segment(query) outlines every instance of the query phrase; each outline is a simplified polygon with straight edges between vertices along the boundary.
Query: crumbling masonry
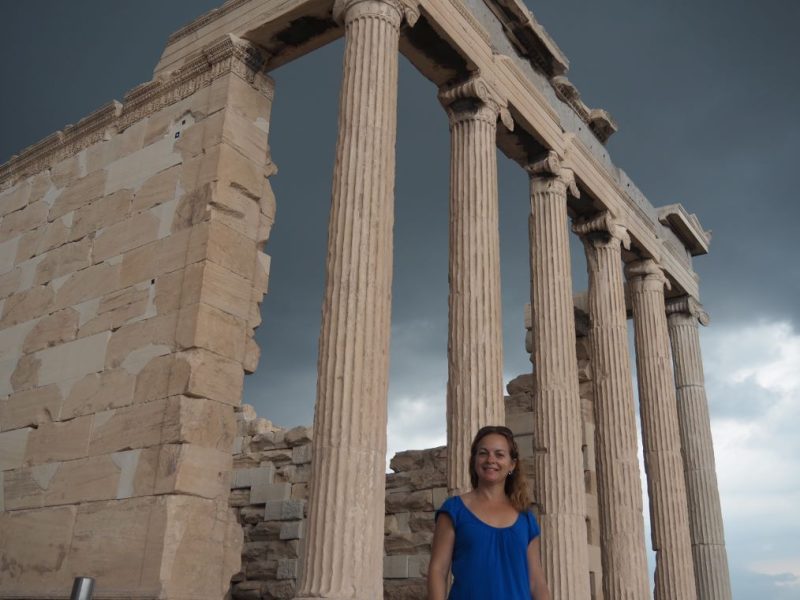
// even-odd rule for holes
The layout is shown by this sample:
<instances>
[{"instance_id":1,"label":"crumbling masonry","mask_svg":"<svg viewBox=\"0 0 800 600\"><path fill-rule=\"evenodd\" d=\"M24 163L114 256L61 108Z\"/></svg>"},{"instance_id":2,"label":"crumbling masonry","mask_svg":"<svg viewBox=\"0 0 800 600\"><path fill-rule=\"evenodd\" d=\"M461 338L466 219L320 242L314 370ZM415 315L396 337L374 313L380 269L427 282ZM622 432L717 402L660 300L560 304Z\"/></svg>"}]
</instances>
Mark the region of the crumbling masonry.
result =
<instances>
[{"instance_id":1,"label":"crumbling masonry","mask_svg":"<svg viewBox=\"0 0 800 600\"><path fill-rule=\"evenodd\" d=\"M479 425L505 420L519 436L543 532L543 563L555 599L641 599L650 597L626 318L633 316L643 447L656 566L656 600L729 599L731 595L697 327L707 322L691 257L708 252L709 235L680 204L655 209L610 158L603 144L617 127L605 111L588 107L566 77L567 60L520 0L231 0L172 35L150 81L0 166L0 599L66 598L74 575L95 576L98 598L193 600L284 598L423 598L433 511L448 494L467 489L466 448ZM275 212L268 133L274 85L268 72L343 35L345 44L320 346L316 415L313 430L282 431L240 405L243 375L256 369L259 351L253 340L269 275L269 257L263 253ZM451 127L451 155L447 449L401 453L385 477L398 51L436 85ZM531 303L527 319L533 374L514 379L503 399L496 146L530 174L530 231ZM568 238L570 226L586 245L589 293L572 297Z\"/></svg>"}]
</instances>

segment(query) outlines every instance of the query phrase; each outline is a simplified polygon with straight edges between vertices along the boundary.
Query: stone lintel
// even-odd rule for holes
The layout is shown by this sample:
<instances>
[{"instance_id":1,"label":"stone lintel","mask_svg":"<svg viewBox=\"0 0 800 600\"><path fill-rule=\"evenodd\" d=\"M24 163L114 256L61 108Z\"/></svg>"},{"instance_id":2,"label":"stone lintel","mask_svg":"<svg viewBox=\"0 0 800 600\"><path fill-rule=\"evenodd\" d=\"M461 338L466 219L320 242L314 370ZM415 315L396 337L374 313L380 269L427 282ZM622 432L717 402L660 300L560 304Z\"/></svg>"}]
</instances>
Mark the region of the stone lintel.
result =
<instances>
[{"instance_id":1,"label":"stone lintel","mask_svg":"<svg viewBox=\"0 0 800 600\"><path fill-rule=\"evenodd\" d=\"M692 256L708 254L711 238L711 231L704 231L696 215L688 213L680 203L658 207L658 218L661 223L671 229L685 246Z\"/></svg>"}]
</instances>

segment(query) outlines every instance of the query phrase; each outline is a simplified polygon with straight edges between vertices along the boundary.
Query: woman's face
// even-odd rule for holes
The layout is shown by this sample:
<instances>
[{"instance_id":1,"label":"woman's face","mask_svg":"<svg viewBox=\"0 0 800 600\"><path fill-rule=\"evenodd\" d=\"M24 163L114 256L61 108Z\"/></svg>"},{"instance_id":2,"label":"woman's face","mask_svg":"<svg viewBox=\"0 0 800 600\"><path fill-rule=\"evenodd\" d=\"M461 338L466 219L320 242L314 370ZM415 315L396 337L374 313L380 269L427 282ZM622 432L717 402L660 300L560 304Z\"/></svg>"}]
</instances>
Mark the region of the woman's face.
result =
<instances>
[{"instance_id":1,"label":"woman's face","mask_svg":"<svg viewBox=\"0 0 800 600\"><path fill-rule=\"evenodd\" d=\"M502 435L493 433L485 436L479 441L474 466L480 483L493 484L499 482L504 482L509 473L514 469L516 462L511 456L508 440Z\"/></svg>"}]
</instances>

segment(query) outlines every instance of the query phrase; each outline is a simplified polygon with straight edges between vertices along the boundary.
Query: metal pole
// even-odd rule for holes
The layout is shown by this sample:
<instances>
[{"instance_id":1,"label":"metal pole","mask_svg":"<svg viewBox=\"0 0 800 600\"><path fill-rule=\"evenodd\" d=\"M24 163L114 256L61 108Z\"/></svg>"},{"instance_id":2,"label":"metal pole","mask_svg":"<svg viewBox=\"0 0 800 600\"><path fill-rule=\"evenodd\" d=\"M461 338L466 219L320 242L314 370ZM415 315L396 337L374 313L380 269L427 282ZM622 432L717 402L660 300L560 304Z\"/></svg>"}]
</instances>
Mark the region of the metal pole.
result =
<instances>
[{"instance_id":1,"label":"metal pole","mask_svg":"<svg viewBox=\"0 0 800 600\"><path fill-rule=\"evenodd\" d=\"M70 600L92 600L95 581L92 577L75 577L73 585Z\"/></svg>"}]
</instances>

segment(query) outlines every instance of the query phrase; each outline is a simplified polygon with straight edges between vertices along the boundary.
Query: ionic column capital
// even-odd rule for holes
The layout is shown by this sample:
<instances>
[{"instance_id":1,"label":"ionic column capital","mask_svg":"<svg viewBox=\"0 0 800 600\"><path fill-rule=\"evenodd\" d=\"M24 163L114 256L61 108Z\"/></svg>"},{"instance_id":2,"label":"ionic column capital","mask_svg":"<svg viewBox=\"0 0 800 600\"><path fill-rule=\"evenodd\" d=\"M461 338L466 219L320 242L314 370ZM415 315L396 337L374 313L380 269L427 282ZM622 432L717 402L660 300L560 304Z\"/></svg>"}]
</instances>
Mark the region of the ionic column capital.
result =
<instances>
[{"instance_id":1,"label":"ionic column capital","mask_svg":"<svg viewBox=\"0 0 800 600\"><path fill-rule=\"evenodd\" d=\"M648 258L635 261L626 264L624 271L627 280L634 286L644 286L651 282L660 282L666 290L671 289L671 285L664 273L663 269L658 265L654 259Z\"/></svg>"},{"instance_id":2,"label":"ionic column capital","mask_svg":"<svg viewBox=\"0 0 800 600\"><path fill-rule=\"evenodd\" d=\"M415 0L335 0L333 8L333 17L336 22L344 25L356 18L367 15L385 19L398 29L404 19L412 28L420 16L419 3Z\"/></svg>"},{"instance_id":3,"label":"ionic column capital","mask_svg":"<svg viewBox=\"0 0 800 600\"><path fill-rule=\"evenodd\" d=\"M566 193L567 189L575 198L579 197L580 195L572 169L567 168L563 166L563 162L556 152L551 150L541 159L526 166L525 168L530 175L533 183L539 181L554 182L563 186Z\"/></svg>"},{"instance_id":4,"label":"ionic column capital","mask_svg":"<svg viewBox=\"0 0 800 600\"><path fill-rule=\"evenodd\" d=\"M684 296L668 299L665 304L666 315L680 314L691 317L695 319L705 327L710 323L710 318L708 314L705 310L702 304L693 297L685 294Z\"/></svg>"},{"instance_id":5,"label":"ionic column capital","mask_svg":"<svg viewBox=\"0 0 800 600\"><path fill-rule=\"evenodd\" d=\"M465 81L441 88L438 96L439 100L446 109L452 125L457 122L474 119L486 121L494 125L499 119L507 129L513 130L514 123L508 108L507 100L501 96L487 80L476 73Z\"/></svg>"},{"instance_id":6,"label":"ionic column capital","mask_svg":"<svg viewBox=\"0 0 800 600\"><path fill-rule=\"evenodd\" d=\"M593 217L580 219L573 224L573 232L580 236L583 240L591 243L596 246L613 243L620 244L626 249L630 249L631 240L626 227L617 219L613 217L609 211L605 211Z\"/></svg>"}]
</instances>

